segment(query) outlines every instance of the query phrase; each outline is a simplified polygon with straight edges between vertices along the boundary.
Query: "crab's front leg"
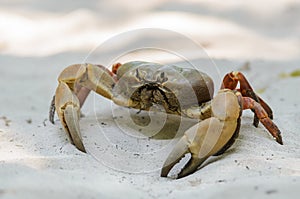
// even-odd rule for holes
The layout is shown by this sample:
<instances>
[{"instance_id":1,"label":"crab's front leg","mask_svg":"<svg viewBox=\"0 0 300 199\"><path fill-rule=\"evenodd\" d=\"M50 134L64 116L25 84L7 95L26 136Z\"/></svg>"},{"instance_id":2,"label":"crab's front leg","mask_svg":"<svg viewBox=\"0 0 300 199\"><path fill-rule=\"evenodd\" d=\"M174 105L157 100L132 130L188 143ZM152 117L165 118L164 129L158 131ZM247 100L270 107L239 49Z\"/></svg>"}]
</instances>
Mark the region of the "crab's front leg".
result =
<instances>
[{"instance_id":1,"label":"crab's front leg","mask_svg":"<svg viewBox=\"0 0 300 199\"><path fill-rule=\"evenodd\" d=\"M177 178L180 178L195 172L200 165L208 158L213 155L218 153L224 149L222 148L229 148L228 143L233 144L234 141L238 133L240 124L240 119L242 108L238 99L242 96L237 96L231 91L227 90L225 91L220 91L218 95L212 100L211 104L203 107L205 109L205 113L211 113L211 117L204 120L195 125L186 131L183 137L179 141L169 155L163 166L161 173L161 177L167 177L171 169L187 154L192 154L188 162L178 174Z\"/></svg>"},{"instance_id":2,"label":"crab's front leg","mask_svg":"<svg viewBox=\"0 0 300 199\"><path fill-rule=\"evenodd\" d=\"M175 164L179 163L182 158L187 154L190 154L191 156L188 162L180 172L178 173L177 178L180 178L188 175L196 171L199 166L208 158L216 153L221 150L230 139L234 133L234 129L228 130L223 130L224 123L217 118L212 117L195 125L186 131L184 136L181 138L172 151L165 162L161 172L161 177L166 177Z\"/></svg>"},{"instance_id":3,"label":"crab's front leg","mask_svg":"<svg viewBox=\"0 0 300 199\"><path fill-rule=\"evenodd\" d=\"M91 89L92 90L101 95L109 99L113 98L112 97L112 89L116 81L116 76L104 67L99 65L85 64L80 65L72 65L66 68L60 75L58 79L59 84L56 90L55 95L51 104L49 117L51 122L54 123L54 115L55 109L67 135L72 143L81 151L85 152L84 146L82 142L79 125L80 108L83 104Z\"/></svg>"}]
</instances>

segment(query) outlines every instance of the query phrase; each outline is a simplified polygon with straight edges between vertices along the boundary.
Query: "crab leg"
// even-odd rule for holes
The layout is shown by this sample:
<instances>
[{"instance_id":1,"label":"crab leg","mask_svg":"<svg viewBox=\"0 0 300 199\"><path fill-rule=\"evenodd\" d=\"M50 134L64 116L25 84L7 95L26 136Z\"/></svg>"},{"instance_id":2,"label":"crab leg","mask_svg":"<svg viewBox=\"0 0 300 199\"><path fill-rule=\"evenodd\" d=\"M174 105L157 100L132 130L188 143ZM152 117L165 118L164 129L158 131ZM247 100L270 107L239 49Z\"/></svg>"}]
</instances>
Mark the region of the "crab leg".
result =
<instances>
[{"instance_id":1,"label":"crab leg","mask_svg":"<svg viewBox=\"0 0 300 199\"><path fill-rule=\"evenodd\" d=\"M204 120L198 123L186 131L184 135L175 146L165 162L162 169L161 174L162 177L166 177L175 164L179 163L182 158L187 154L191 154L191 157L188 162L178 174L177 179L188 175L196 171L199 166L209 157L227 149L233 144L235 137L239 130L239 126L241 111L241 106L238 100L239 98L232 91L226 90L228 91L220 91L218 95L212 100L211 107L212 117ZM234 140L231 143L230 140Z\"/></svg>"},{"instance_id":2,"label":"crab leg","mask_svg":"<svg viewBox=\"0 0 300 199\"><path fill-rule=\"evenodd\" d=\"M80 105L79 100L77 97L71 90L65 82L60 82L56 91L55 104L58 116L71 142L72 143L80 150L84 152L85 152L85 149L81 140L81 137L78 120L79 122L80 109Z\"/></svg>"},{"instance_id":3,"label":"crab leg","mask_svg":"<svg viewBox=\"0 0 300 199\"><path fill-rule=\"evenodd\" d=\"M104 67L99 65L85 64L80 65L72 65L66 68L60 75L58 79L59 83L55 95L51 104L49 118L52 123L53 121L55 108L61 122L63 125L65 131L73 144L81 151L86 152L82 142L80 133L79 122L80 108L83 104L91 89L92 90L101 95L109 99L113 98L112 97L112 89L116 81L116 78L113 73L112 73Z\"/></svg>"},{"instance_id":4,"label":"crab leg","mask_svg":"<svg viewBox=\"0 0 300 199\"><path fill-rule=\"evenodd\" d=\"M240 89L238 89L244 97L249 97L253 99L257 102L260 103L267 113L270 119L273 119L273 114L272 110L267 103L256 94L252 88L250 84L244 75L240 72L235 71L225 75L221 88L222 89L227 88L232 90L236 89L238 82L240 83ZM258 126L259 120L256 114L255 113L253 124L256 128Z\"/></svg>"},{"instance_id":5,"label":"crab leg","mask_svg":"<svg viewBox=\"0 0 300 199\"><path fill-rule=\"evenodd\" d=\"M247 97L243 97L243 103L242 101L243 107L243 109L251 109L257 116L259 120L265 127L270 133L278 143L282 145L283 143L280 130L279 129L272 121L268 116L267 112L264 110L263 106L251 98Z\"/></svg>"},{"instance_id":6,"label":"crab leg","mask_svg":"<svg viewBox=\"0 0 300 199\"><path fill-rule=\"evenodd\" d=\"M161 173L161 177L166 177L175 164L179 163L180 160L187 154L191 154L191 158L181 171L178 173L177 178L180 178L188 175L196 171L199 166L208 158L216 153L222 149L230 139L234 130L232 131L225 130L224 123L215 117L211 117L195 125L186 131L184 136L178 142L168 157L163 166Z\"/></svg>"}]
</instances>

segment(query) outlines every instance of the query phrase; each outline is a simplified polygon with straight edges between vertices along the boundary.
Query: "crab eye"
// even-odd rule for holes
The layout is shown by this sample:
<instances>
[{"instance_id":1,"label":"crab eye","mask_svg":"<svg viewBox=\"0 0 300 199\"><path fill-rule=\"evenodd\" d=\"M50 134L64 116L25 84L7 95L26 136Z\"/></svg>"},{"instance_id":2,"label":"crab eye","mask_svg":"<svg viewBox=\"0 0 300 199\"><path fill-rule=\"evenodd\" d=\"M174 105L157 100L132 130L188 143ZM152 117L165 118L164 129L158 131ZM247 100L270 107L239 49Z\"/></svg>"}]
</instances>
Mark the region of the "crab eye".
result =
<instances>
[{"instance_id":1,"label":"crab eye","mask_svg":"<svg viewBox=\"0 0 300 199\"><path fill-rule=\"evenodd\" d=\"M157 78L157 82L162 83L166 82L168 79L169 78L165 77L165 72L161 72L159 76Z\"/></svg>"},{"instance_id":2,"label":"crab eye","mask_svg":"<svg viewBox=\"0 0 300 199\"><path fill-rule=\"evenodd\" d=\"M145 79L145 76L146 74L138 69L136 69L136 75L137 79L139 79L141 81Z\"/></svg>"}]
</instances>

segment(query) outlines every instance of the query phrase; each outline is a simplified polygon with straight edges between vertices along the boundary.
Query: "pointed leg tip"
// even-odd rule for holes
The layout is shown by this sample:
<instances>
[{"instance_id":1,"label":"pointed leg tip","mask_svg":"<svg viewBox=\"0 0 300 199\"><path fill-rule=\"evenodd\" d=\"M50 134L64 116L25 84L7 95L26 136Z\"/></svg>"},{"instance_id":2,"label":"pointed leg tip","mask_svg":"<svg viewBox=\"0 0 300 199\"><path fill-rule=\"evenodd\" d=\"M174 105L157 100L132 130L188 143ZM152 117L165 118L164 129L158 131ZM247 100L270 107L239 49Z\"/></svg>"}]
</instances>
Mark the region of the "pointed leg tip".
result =
<instances>
[{"instance_id":1,"label":"pointed leg tip","mask_svg":"<svg viewBox=\"0 0 300 199\"><path fill-rule=\"evenodd\" d=\"M168 177L168 175L174 165L172 163L171 165L163 166L162 170L161 168L161 172L160 176L163 177Z\"/></svg>"},{"instance_id":2,"label":"pointed leg tip","mask_svg":"<svg viewBox=\"0 0 300 199\"><path fill-rule=\"evenodd\" d=\"M56 109L55 104L55 95L54 95L51 102L50 106L49 115L49 121L53 124L54 124L54 120L55 110Z\"/></svg>"},{"instance_id":3,"label":"pointed leg tip","mask_svg":"<svg viewBox=\"0 0 300 199\"><path fill-rule=\"evenodd\" d=\"M160 177L167 177L167 174L169 173L161 172Z\"/></svg>"},{"instance_id":4,"label":"pointed leg tip","mask_svg":"<svg viewBox=\"0 0 300 199\"><path fill-rule=\"evenodd\" d=\"M82 147L77 147L77 146L75 147L81 151L81 152L86 153L87 153L87 152L84 146L82 144Z\"/></svg>"},{"instance_id":5,"label":"pointed leg tip","mask_svg":"<svg viewBox=\"0 0 300 199\"><path fill-rule=\"evenodd\" d=\"M253 122L253 126L257 128L258 128L258 124L260 123L257 122Z\"/></svg>"},{"instance_id":6,"label":"pointed leg tip","mask_svg":"<svg viewBox=\"0 0 300 199\"><path fill-rule=\"evenodd\" d=\"M281 145L283 145L282 137L280 136L276 138L276 142L280 144Z\"/></svg>"},{"instance_id":7,"label":"pointed leg tip","mask_svg":"<svg viewBox=\"0 0 300 199\"><path fill-rule=\"evenodd\" d=\"M76 148L82 152L84 153L88 153L87 152L83 143L81 139L77 140L79 139L73 140L75 142L73 142Z\"/></svg>"},{"instance_id":8,"label":"pointed leg tip","mask_svg":"<svg viewBox=\"0 0 300 199\"><path fill-rule=\"evenodd\" d=\"M53 118L49 118L50 123L55 124L54 119Z\"/></svg>"},{"instance_id":9,"label":"pointed leg tip","mask_svg":"<svg viewBox=\"0 0 300 199\"><path fill-rule=\"evenodd\" d=\"M281 132L278 128L277 135L275 138L277 143L280 143L278 144L283 145L283 140L282 139Z\"/></svg>"},{"instance_id":10,"label":"pointed leg tip","mask_svg":"<svg viewBox=\"0 0 300 199\"><path fill-rule=\"evenodd\" d=\"M283 145L283 142L280 130L278 129L276 133L273 137L274 137L275 141L281 145Z\"/></svg>"},{"instance_id":11,"label":"pointed leg tip","mask_svg":"<svg viewBox=\"0 0 300 199\"><path fill-rule=\"evenodd\" d=\"M180 173L179 173L176 178L176 179L180 179L185 177L191 174L184 174L184 175Z\"/></svg>"},{"instance_id":12,"label":"pointed leg tip","mask_svg":"<svg viewBox=\"0 0 300 199\"><path fill-rule=\"evenodd\" d=\"M67 134L68 134L71 141L76 147L76 148L85 153L87 153L86 152L81 136L79 125L79 108L72 105L67 105L64 111L63 117L65 122L65 129Z\"/></svg>"},{"instance_id":13,"label":"pointed leg tip","mask_svg":"<svg viewBox=\"0 0 300 199\"><path fill-rule=\"evenodd\" d=\"M70 136L72 144L74 144L77 149L84 153L87 153L83 143L78 133L79 132L74 132L70 134Z\"/></svg>"}]
</instances>

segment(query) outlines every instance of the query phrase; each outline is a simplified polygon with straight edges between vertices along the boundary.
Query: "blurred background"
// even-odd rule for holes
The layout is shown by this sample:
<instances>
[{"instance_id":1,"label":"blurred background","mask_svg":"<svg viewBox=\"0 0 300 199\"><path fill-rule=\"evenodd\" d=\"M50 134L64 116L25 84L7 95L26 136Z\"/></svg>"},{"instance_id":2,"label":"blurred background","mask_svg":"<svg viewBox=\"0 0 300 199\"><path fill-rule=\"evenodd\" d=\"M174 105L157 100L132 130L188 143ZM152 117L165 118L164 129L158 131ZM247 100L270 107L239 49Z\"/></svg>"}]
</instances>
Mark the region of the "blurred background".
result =
<instances>
[{"instance_id":1,"label":"blurred background","mask_svg":"<svg viewBox=\"0 0 300 199\"><path fill-rule=\"evenodd\" d=\"M212 77L216 85L220 85L223 75L229 71L240 70L244 72L252 84L260 92L264 91L284 73L289 73L299 67L300 47L300 0L247 0L241 1L229 0L225 1L209 0L157 0L138 2L134 0L112 0L108 1L100 0L66 0L62 1L54 0L0 0L0 86L1 90L0 107L3 116L17 119L24 122L28 118L42 122L47 118L49 104L57 85L56 79L59 74L66 66L76 63L88 62L102 64L109 67L116 57L117 53L126 53L129 47L157 46L162 49L154 52L144 51L131 53L131 56L124 56L125 60L133 59L137 60L145 58L149 61L160 61L176 63L180 66L187 66L182 62L184 58ZM168 60L170 54L162 51L171 48L182 59ZM282 111L286 111L286 103L279 100L278 104ZM86 105L84 112L88 114L94 110ZM272 73L260 72L270 70L266 68L272 68ZM141 34L134 34L138 30L142 30ZM9 104L13 105L13 109L6 105ZM214 86L217 91L219 86ZM250 70L252 66L256 70Z\"/></svg>"},{"instance_id":2,"label":"blurred background","mask_svg":"<svg viewBox=\"0 0 300 199\"><path fill-rule=\"evenodd\" d=\"M291 60L299 58L300 52L300 2L296 0L250 0L240 1L230 0L226 1L208 0L157 0L138 2L134 0L112 0L108 1L100 0L66 0L62 1L54 0L0 0L0 54L21 57L37 57L50 56L65 52L88 52L104 41L120 33L140 28L161 28L176 31L189 37L203 46L212 58L241 59Z\"/></svg>"},{"instance_id":3,"label":"blurred background","mask_svg":"<svg viewBox=\"0 0 300 199\"><path fill-rule=\"evenodd\" d=\"M284 198L294 194L294 198L299 197L300 140L299 131L300 113L299 109L300 71L300 0L228 0L224 1L212 0L154 0L150 1L122 0L0 0L0 197L5 195L9 198L100 198L120 198L125 195L132 194L127 198L172 198L185 197L221 198L248 197L264 198L270 196ZM114 171L103 165L87 154L80 153L68 142L59 120L53 126L48 120L49 106L57 85L57 77L66 66L76 63L91 62L105 65L112 60L104 61L104 57L114 59L115 52L121 52L131 46L144 46L145 45L166 46L186 54L195 65L199 66L213 78L217 91L224 73L234 70L242 71L262 98L270 104L274 111L274 120L283 132L285 145L278 147L262 127L255 129L252 125L253 114L249 111L244 113L240 135L233 148L233 153L229 153L220 161L216 161L184 180L171 182L159 177L159 170L154 174L132 175ZM98 147L94 142L94 137L103 128L114 128L107 122L112 122L111 102L93 93L82 108L85 117L81 119L82 132L93 136L90 140L92 145ZM133 53L131 58L147 56L150 60L164 60L166 53L159 50L155 53L144 50L141 54ZM143 161L141 154L130 159L133 165L136 158L151 168L161 168L162 162ZM176 33L174 37L169 37L164 31L144 32L148 30L164 30ZM126 34L143 28L143 34L130 34L129 39ZM122 167L130 161L119 157L114 158L123 161ZM172 62L182 66L182 60L172 60ZM96 125L105 121L104 126ZM180 35L189 39L180 39ZM110 154L111 150L102 150ZM124 36L116 38L120 34Z\"/></svg>"}]
</instances>

